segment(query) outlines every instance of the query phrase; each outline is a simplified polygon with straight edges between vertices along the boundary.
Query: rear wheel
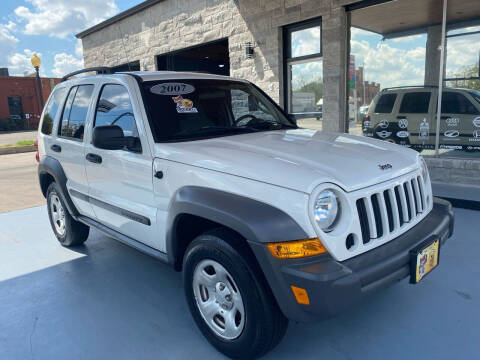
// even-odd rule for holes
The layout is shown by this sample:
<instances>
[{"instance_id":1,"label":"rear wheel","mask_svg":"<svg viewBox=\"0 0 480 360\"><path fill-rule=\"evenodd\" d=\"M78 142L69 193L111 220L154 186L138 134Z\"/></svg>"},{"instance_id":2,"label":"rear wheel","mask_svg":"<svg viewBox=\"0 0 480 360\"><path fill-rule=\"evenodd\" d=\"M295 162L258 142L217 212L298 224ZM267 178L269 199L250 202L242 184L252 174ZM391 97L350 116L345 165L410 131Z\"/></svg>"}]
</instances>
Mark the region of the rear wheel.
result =
<instances>
[{"instance_id":1,"label":"rear wheel","mask_svg":"<svg viewBox=\"0 0 480 360\"><path fill-rule=\"evenodd\" d=\"M54 182L52 182L47 189L47 205L50 222L53 230L59 242L64 246L68 247L82 244L87 240L89 233L89 226L74 220L66 208L59 194L58 185Z\"/></svg>"},{"instance_id":2,"label":"rear wheel","mask_svg":"<svg viewBox=\"0 0 480 360\"><path fill-rule=\"evenodd\" d=\"M184 284L187 303L197 325L209 342L219 351L232 358L253 358L261 356L277 345L283 337L289 322L281 312L258 266L245 249L234 244L244 240L233 233L222 229L218 229L199 236L192 242L187 250L184 261Z\"/></svg>"}]
</instances>

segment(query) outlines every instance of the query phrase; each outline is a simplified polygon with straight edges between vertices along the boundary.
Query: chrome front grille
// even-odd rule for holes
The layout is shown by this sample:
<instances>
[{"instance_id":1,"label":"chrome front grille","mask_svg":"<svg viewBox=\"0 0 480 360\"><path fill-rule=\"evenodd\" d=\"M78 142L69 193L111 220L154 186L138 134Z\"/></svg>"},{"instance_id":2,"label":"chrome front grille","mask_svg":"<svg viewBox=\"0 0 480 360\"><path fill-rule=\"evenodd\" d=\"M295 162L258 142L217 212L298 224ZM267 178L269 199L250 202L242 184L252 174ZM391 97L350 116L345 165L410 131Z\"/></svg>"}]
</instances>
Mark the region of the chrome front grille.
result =
<instances>
[{"instance_id":1,"label":"chrome front grille","mask_svg":"<svg viewBox=\"0 0 480 360\"><path fill-rule=\"evenodd\" d=\"M368 244L371 240L380 239L404 228L417 219L422 213L428 209L430 199L425 197L426 193L423 185L423 181L420 175L417 174L402 181L378 190L366 196L357 199L356 203L359 219L363 244Z\"/></svg>"}]
</instances>

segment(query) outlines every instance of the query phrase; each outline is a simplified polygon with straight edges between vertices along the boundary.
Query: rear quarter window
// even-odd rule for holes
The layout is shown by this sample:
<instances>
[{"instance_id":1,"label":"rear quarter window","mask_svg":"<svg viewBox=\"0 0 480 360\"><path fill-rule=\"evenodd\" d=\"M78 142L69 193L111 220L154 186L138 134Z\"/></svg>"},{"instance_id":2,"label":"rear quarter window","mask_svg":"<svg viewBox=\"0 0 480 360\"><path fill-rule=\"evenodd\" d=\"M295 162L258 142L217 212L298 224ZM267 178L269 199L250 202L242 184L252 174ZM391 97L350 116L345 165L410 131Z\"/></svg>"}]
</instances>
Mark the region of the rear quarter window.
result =
<instances>
[{"instance_id":1,"label":"rear quarter window","mask_svg":"<svg viewBox=\"0 0 480 360\"><path fill-rule=\"evenodd\" d=\"M431 94L430 92L411 92L409 93L404 93L403 97L399 112L402 113L428 113L429 106Z\"/></svg>"},{"instance_id":2,"label":"rear quarter window","mask_svg":"<svg viewBox=\"0 0 480 360\"><path fill-rule=\"evenodd\" d=\"M61 104L65 96L66 92L66 88L59 88L55 89L46 106L45 109L42 121L41 132L46 135L51 135L53 131L53 127L55 118Z\"/></svg>"},{"instance_id":3,"label":"rear quarter window","mask_svg":"<svg viewBox=\"0 0 480 360\"><path fill-rule=\"evenodd\" d=\"M393 109L396 100L397 94L383 94L385 95L381 95L375 107L374 113L391 113Z\"/></svg>"}]
</instances>

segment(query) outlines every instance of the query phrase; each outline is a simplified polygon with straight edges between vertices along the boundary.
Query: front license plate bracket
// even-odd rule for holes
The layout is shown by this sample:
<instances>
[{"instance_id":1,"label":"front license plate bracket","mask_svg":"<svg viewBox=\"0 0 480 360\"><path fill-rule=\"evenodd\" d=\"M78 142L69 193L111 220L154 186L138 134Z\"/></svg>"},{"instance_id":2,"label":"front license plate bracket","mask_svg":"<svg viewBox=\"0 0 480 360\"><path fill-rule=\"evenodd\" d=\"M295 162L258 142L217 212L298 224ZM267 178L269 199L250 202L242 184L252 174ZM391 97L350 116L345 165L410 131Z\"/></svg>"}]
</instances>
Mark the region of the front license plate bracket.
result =
<instances>
[{"instance_id":1,"label":"front license plate bracket","mask_svg":"<svg viewBox=\"0 0 480 360\"><path fill-rule=\"evenodd\" d=\"M415 284L422 280L422 279L438 266L439 262L440 254L440 239L436 236L432 236L426 240L410 251L410 283Z\"/></svg>"}]
</instances>

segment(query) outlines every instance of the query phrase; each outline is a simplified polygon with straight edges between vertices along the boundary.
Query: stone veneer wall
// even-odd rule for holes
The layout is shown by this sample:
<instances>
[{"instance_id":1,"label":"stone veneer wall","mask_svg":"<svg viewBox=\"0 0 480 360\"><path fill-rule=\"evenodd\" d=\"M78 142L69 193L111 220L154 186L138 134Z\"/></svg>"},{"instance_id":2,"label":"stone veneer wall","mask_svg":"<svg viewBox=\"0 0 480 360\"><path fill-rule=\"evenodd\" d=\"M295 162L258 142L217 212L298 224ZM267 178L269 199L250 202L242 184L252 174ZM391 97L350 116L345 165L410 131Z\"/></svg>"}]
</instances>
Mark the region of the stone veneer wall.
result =
<instances>
[{"instance_id":1,"label":"stone veneer wall","mask_svg":"<svg viewBox=\"0 0 480 360\"><path fill-rule=\"evenodd\" d=\"M156 70L155 56L188 47L228 37L231 76L250 80L258 85L279 103L283 105L283 61L282 26L293 23L322 16L324 103L324 130L344 131L346 52L346 16L343 6L355 0L166 0L82 38L85 67L96 66L113 66L123 64L129 61L140 60L141 70ZM255 46L253 59L246 59L244 47L246 42L252 42Z\"/></svg>"}]
</instances>

